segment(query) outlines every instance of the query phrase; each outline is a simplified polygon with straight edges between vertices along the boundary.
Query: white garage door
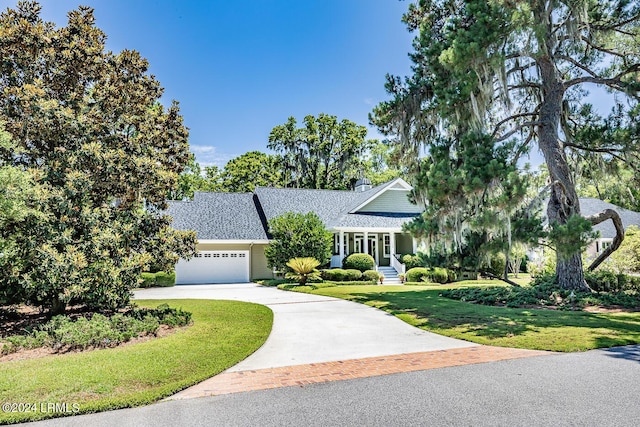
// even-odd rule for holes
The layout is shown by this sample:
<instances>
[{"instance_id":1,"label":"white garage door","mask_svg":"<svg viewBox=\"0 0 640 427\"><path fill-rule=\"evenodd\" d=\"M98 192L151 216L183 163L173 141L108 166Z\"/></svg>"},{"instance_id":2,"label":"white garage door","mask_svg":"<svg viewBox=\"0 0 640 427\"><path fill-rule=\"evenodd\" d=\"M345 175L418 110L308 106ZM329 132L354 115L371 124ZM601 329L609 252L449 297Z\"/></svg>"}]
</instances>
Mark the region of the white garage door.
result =
<instances>
[{"instance_id":1,"label":"white garage door","mask_svg":"<svg viewBox=\"0 0 640 427\"><path fill-rule=\"evenodd\" d=\"M219 283L245 283L249 282L249 251L201 251L193 258L188 261L180 259L176 265L176 284L196 284Z\"/></svg>"}]
</instances>

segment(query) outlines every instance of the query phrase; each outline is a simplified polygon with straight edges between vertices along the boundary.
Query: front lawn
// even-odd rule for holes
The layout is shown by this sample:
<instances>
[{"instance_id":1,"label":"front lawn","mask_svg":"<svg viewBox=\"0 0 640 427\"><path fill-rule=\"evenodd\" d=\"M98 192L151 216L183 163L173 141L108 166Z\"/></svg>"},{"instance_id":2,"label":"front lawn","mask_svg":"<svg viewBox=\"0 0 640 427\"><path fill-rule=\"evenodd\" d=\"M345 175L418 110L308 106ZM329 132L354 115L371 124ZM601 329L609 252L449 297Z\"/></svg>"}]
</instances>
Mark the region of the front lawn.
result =
<instances>
[{"instance_id":1,"label":"front lawn","mask_svg":"<svg viewBox=\"0 0 640 427\"><path fill-rule=\"evenodd\" d=\"M41 419L64 415L59 412L62 407L70 412L84 413L149 404L217 374L249 356L263 344L271 330L273 315L269 308L256 304L228 301L186 300L136 300L140 306L155 307L163 303L192 312L193 325L168 336L134 344L108 349L57 355L36 359L0 362L0 403L35 403L28 412L14 412L0 411L0 424ZM47 409L47 404L60 404L57 411Z\"/></svg>"},{"instance_id":2,"label":"front lawn","mask_svg":"<svg viewBox=\"0 0 640 427\"><path fill-rule=\"evenodd\" d=\"M386 311L412 325L428 331L481 344L517 348L569 352L640 343L640 312L596 313L542 309L531 309L485 306L447 299L439 295L442 290L456 288L456 284L444 286L340 286L315 289L308 287L298 287L294 290L346 299L366 304ZM464 286L473 286L468 280Z\"/></svg>"}]
</instances>

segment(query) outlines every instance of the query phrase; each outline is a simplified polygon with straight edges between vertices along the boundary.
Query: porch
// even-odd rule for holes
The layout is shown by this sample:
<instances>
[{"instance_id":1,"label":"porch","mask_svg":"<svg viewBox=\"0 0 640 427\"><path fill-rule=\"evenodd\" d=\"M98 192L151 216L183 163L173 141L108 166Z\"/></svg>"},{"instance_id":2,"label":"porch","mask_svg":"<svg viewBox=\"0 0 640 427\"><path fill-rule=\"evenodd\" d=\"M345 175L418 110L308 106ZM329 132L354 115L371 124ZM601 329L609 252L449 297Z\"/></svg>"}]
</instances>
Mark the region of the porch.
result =
<instances>
[{"instance_id":1,"label":"porch","mask_svg":"<svg viewBox=\"0 0 640 427\"><path fill-rule=\"evenodd\" d=\"M330 266L333 268L342 266L342 260L351 253L365 253L371 255L375 261L376 267L392 267L399 273L404 273L404 271L400 271L404 265L397 260L399 254L414 253L417 251L417 241L408 234L398 230L339 230L334 233L334 248Z\"/></svg>"}]
</instances>

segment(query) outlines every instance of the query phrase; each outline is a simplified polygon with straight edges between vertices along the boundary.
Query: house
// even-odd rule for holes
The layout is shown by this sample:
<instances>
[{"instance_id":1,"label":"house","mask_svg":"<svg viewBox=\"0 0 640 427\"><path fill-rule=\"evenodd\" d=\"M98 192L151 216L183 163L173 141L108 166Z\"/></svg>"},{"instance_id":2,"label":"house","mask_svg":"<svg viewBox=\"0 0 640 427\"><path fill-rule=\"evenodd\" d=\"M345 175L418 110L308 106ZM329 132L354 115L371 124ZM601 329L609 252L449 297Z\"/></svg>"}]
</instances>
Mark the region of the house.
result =
<instances>
[{"instance_id":1,"label":"house","mask_svg":"<svg viewBox=\"0 0 640 427\"><path fill-rule=\"evenodd\" d=\"M640 226L640 213L622 208L613 204L594 198L581 198L580 201L581 212L583 216L589 216L601 212L606 209L612 209L618 212L621 218L622 223L625 230L631 225ZM586 250L587 259L593 259L611 244L616 234L615 228L611 220L607 220L593 227L593 229L599 231L600 235L597 239L588 246Z\"/></svg>"},{"instance_id":2,"label":"house","mask_svg":"<svg viewBox=\"0 0 640 427\"><path fill-rule=\"evenodd\" d=\"M579 198L580 202L581 214L586 217L593 215L608 209L615 210L620 216L625 231L631 225L635 225L640 227L640 213L626 209L620 207L611 203L606 202L596 198ZM611 245L616 234L616 230L611 220L607 220L594 226L593 230L598 231L600 236L588 245L585 251L586 258L589 262L593 260L605 249ZM532 248L526 253L530 261L541 266L544 261L544 251L542 246L538 247Z\"/></svg>"},{"instance_id":3,"label":"house","mask_svg":"<svg viewBox=\"0 0 640 427\"><path fill-rule=\"evenodd\" d=\"M222 283L240 283L258 279L272 277L273 273L268 267L264 251L269 242L267 221L288 212L306 213L315 212L334 235L333 255L331 259L331 267L339 267L346 256L352 253L366 253L373 256L377 266L389 266L399 271L402 267L395 255L416 252L416 240L402 230L402 226L421 213L421 208L409 202L408 196L412 187L400 178L391 181L373 188L367 179L357 181L355 191L319 190L257 187L253 193L212 193L196 192L193 201L170 201L167 213L173 218L172 227L181 230L196 230L198 255L189 260L180 260L176 266L176 284Z\"/></svg>"}]
</instances>

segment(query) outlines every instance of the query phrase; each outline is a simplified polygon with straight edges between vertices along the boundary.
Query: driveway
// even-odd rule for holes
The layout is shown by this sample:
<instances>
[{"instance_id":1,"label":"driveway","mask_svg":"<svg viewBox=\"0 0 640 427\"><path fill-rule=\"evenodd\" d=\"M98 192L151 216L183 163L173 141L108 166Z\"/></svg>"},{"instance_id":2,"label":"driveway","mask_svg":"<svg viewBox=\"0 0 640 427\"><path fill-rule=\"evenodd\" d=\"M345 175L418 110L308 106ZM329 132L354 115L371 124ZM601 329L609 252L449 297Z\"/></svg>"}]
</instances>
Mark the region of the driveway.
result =
<instances>
[{"instance_id":1,"label":"driveway","mask_svg":"<svg viewBox=\"0 0 640 427\"><path fill-rule=\"evenodd\" d=\"M230 284L226 285L197 285L147 289L135 292L135 299L209 299L246 301L268 306L274 313L273 329L265 344L252 355L226 372L232 372L270 368L410 353L473 347L478 345L427 332L411 326L391 315L377 309L356 303L329 297L284 291L255 284Z\"/></svg>"}]
</instances>

